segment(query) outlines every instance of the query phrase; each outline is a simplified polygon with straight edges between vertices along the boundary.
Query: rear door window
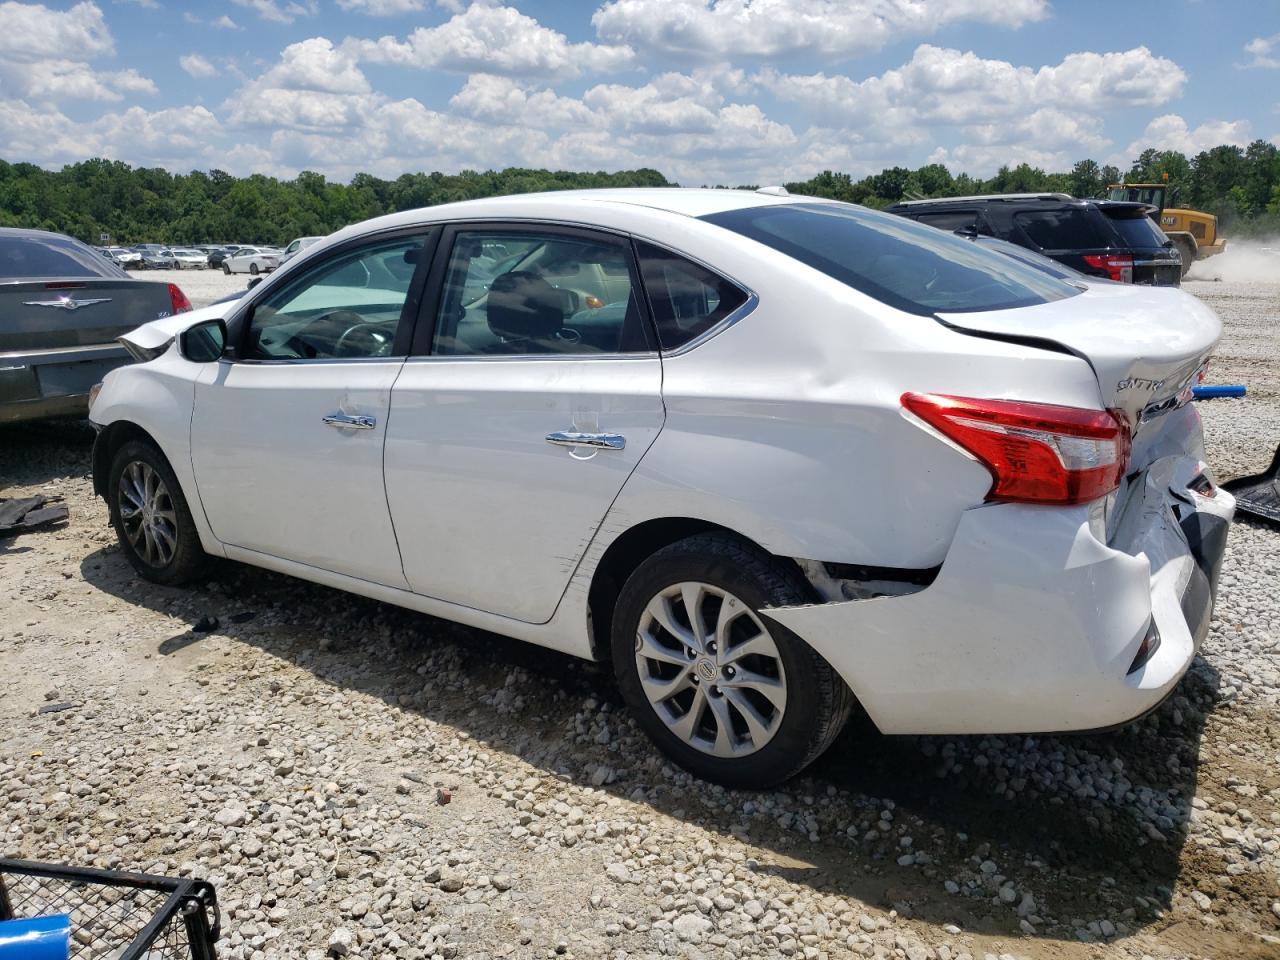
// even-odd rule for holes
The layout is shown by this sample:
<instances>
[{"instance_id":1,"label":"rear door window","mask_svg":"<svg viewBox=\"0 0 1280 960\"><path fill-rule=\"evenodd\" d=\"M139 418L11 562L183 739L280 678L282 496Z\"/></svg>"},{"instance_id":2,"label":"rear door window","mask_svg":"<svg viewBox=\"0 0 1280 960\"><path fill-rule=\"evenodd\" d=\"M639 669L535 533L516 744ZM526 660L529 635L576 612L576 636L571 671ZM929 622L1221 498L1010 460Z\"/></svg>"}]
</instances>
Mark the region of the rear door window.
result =
<instances>
[{"instance_id":1,"label":"rear door window","mask_svg":"<svg viewBox=\"0 0 1280 960\"><path fill-rule=\"evenodd\" d=\"M665 352L677 349L717 326L748 300L748 294L732 282L703 266L671 252L639 240L636 245L639 254L642 276L657 328L660 345Z\"/></svg>"},{"instance_id":2,"label":"rear door window","mask_svg":"<svg viewBox=\"0 0 1280 960\"><path fill-rule=\"evenodd\" d=\"M898 216L840 203L798 203L748 207L709 215L702 218L772 248L898 310L919 315L947 312L985 311L1041 304L1079 294L1075 287L1006 256L985 250L964 238Z\"/></svg>"},{"instance_id":3,"label":"rear door window","mask_svg":"<svg viewBox=\"0 0 1280 960\"><path fill-rule=\"evenodd\" d=\"M1074 250L1111 247L1115 240L1106 234L1103 224L1096 220L1089 209L1067 207L1054 210L1030 211L1019 211L1014 214L1015 224L1035 247L1044 250Z\"/></svg>"},{"instance_id":4,"label":"rear door window","mask_svg":"<svg viewBox=\"0 0 1280 960\"><path fill-rule=\"evenodd\" d=\"M944 212L922 213L916 219L920 222L950 232L963 229L974 228L982 232L978 212L971 210L949 210Z\"/></svg>"}]
</instances>

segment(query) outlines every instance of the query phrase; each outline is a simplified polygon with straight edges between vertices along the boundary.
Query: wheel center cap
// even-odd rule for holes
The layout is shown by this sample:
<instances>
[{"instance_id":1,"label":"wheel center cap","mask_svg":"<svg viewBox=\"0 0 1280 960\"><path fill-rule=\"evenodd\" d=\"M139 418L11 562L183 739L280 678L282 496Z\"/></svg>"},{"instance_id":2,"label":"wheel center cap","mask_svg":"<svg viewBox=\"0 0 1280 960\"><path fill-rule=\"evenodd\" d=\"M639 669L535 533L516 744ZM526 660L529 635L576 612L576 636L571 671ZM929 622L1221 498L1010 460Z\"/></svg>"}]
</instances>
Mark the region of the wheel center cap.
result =
<instances>
[{"instance_id":1,"label":"wheel center cap","mask_svg":"<svg viewBox=\"0 0 1280 960\"><path fill-rule=\"evenodd\" d=\"M714 681L718 675L718 669L715 663L709 659L703 658L698 661L695 668L698 675L703 681Z\"/></svg>"}]
</instances>

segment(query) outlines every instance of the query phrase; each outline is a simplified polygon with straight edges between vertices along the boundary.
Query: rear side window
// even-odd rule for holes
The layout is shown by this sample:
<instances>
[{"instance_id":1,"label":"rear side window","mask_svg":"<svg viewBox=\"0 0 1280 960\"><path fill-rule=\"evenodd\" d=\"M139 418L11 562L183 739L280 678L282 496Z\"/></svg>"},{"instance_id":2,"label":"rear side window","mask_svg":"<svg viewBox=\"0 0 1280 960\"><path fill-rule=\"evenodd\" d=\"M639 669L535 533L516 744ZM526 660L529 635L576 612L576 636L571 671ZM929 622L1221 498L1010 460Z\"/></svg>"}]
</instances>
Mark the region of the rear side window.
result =
<instances>
[{"instance_id":1,"label":"rear side window","mask_svg":"<svg viewBox=\"0 0 1280 960\"><path fill-rule=\"evenodd\" d=\"M1108 217L1112 226L1127 245L1138 248L1164 247L1169 240L1150 218L1144 215L1138 216Z\"/></svg>"},{"instance_id":2,"label":"rear side window","mask_svg":"<svg viewBox=\"0 0 1280 960\"><path fill-rule=\"evenodd\" d=\"M971 228L980 229L977 212L973 210L954 210L952 211L920 214L916 219L920 222L950 232Z\"/></svg>"},{"instance_id":3,"label":"rear side window","mask_svg":"<svg viewBox=\"0 0 1280 960\"><path fill-rule=\"evenodd\" d=\"M748 294L729 280L700 265L661 248L642 242L637 242L642 277L654 317L662 350L668 351L678 348L715 327L747 301Z\"/></svg>"},{"instance_id":4,"label":"rear side window","mask_svg":"<svg viewBox=\"0 0 1280 960\"><path fill-rule=\"evenodd\" d=\"M990 252L961 237L898 216L870 211L853 205L800 203L750 207L709 215L703 219L771 247L883 303L914 315L930 315L937 312L985 311L1042 304L1078 294L1079 289L1006 256Z\"/></svg>"},{"instance_id":5,"label":"rear side window","mask_svg":"<svg viewBox=\"0 0 1280 960\"><path fill-rule=\"evenodd\" d=\"M99 254L74 242L59 237L35 235L31 236L0 236L0 279L20 279L94 277L118 277L122 275L118 268Z\"/></svg>"},{"instance_id":6,"label":"rear side window","mask_svg":"<svg viewBox=\"0 0 1280 960\"><path fill-rule=\"evenodd\" d=\"M1054 210L1016 212L1014 216L1015 223L1035 246L1044 250L1072 250L1109 247L1113 245L1113 239L1107 236L1102 225L1095 220L1088 209L1070 207Z\"/></svg>"}]
</instances>

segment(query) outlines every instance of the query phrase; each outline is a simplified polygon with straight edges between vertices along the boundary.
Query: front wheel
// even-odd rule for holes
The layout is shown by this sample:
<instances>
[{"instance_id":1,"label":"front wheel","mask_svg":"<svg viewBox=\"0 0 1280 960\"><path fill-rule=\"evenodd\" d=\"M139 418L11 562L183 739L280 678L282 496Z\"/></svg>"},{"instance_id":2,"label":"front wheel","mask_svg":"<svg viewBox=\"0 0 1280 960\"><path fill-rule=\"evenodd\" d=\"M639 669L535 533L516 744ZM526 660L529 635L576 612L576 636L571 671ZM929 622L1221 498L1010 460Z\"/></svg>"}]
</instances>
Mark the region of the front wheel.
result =
<instances>
[{"instance_id":1,"label":"front wheel","mask_svg":"<svg viewBox=\"0 0 1280 960\"><path fill-rule=\"evenodd\" d=\"M615 610L611 648L614 670L623 695L641 727L665 754L698 777L731 787L766 788L792 777L820 755L843 728L853 705L853 695L832 668L798 637L760 613L770 607L810 602L812 598L799 574L745 541L726 535L704 533L663 548L639 566L623 586Z\"/></svg>"},{"instance_id":2,"label":"front wheel","mask_svg":"<svg viewBox=\"0 0 1280 960\"><path fill-rule=\"evenodd\" d=\"M123 444L113 458L108 474L107 494L110 518L122 550L136 571L148 580L165 585L177 585L197 579L206 571L210 558L204 552L189 508L176 477L163 454L150 442L135 440Z\"/></svg>"},{"instance_id":3,"label":"front wheel","mask_svg":"<svg viewBox=\"0 0 1280 960\"><path fill-rule=\"evenodd\" d=\"M231 275L232 271L230 267L224 262L222 266L222 269L225 275Z\"/></svg>"}]
</instances>

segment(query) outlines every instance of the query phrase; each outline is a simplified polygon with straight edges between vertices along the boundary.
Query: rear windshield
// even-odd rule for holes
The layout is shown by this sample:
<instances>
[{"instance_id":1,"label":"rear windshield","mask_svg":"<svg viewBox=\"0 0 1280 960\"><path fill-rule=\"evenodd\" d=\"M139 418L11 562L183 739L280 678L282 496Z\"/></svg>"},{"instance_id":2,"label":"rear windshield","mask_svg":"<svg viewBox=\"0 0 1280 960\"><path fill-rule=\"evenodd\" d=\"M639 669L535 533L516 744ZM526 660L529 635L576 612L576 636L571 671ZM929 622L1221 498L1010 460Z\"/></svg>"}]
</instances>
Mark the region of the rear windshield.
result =
<instances>
[{"instance_id":1,"label":"rear windshield","mask_svg":"<svg viewBox=\"0 0 1280 960\"><path fill-rule=\"evenodd\" d=\"M1029 240L1040 250L1074 250L1104 248L1112 246L1114 242L1105 232L1105 225L1087 208L1065 207L1051 210L1017 212L1014 216L1015 222Z\"/></svg>"},{"instance_id":2,"label":"rear windshield","mask_svg":"<svg viewBox=\"0 0 1280 960\"><path fill-rule=\"evenodd\" d=\"M702 219L771 247L889 306L917 315L994 310L1043 304L1080 293L1076 288L1013 259L983 249L958 236L896 216L846 204L801 204L750 207L708 215Z\"/></svg>"},{"instance_id":3,"label":"rear windshield","mask_svg":"<svg viewBox=\"0 0 1280 960\"><path fill-rule=\"evenodd\" d=\"M39 234L27 236L0 235L0 280L82 277L121 277L119 269L101 255L90 249L66 238Z\"/></svg>"},{"instance_id":4,"label":"rear windshield","mask_svg":"<svg viewBox=\"0 0 1280 960\"><path fill-rule=\"evenodd\" d=\"M1168 239L1151 219L1144 215L1134 216L1130 214L1123 216L1111 216L1111 225L1119 234L1126 245L1138 248L1164 247Z\"/></svg>"}]
</instances>

